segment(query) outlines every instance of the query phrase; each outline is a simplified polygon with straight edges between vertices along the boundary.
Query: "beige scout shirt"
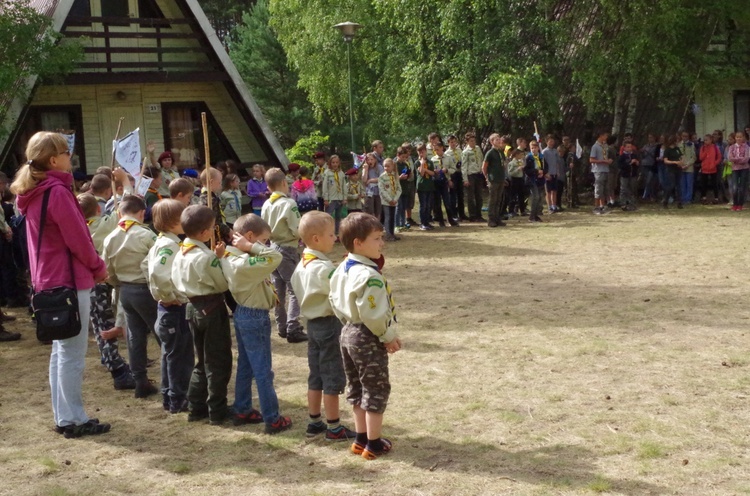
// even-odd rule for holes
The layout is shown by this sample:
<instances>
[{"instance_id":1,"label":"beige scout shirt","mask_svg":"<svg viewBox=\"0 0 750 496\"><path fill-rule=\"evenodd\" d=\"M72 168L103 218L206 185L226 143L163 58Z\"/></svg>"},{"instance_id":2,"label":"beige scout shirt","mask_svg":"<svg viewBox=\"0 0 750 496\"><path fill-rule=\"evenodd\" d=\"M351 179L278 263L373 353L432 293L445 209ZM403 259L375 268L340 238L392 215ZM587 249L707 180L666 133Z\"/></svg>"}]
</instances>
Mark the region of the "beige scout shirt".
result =
<instances>
[{"instance_id":1,"label":"beige scout shirt","mask_svg":"<svg viewBox=\"0 0 750 496\"><path fill-rule=\"evenodd\" d=\"M96 251L101 255L103 251L103 246L105 238L115 230L118 226L118 220L117 215L113 213L113 214L97 216L87 219L87 223Z\"/></svg>"},{"instance_id":2,"label":"beige scout shirt","mask_svg":"<svg viewBox=\"0 0 750 496\"><path fill-rule=\"evenodd\" d=\"M388 206L392 206L390 202L397 202L402 192L400 181L396 175L385 172L378 177L378 185L382 204Z\"/></svg>"},{"instance_id":3,"label":"beige scout shirt","mask_svg":"<svg viewBox=\"0 0 750 496\"><path fill-rule=\"evenodd\" d=\"M118 227L104 239L102 257L107 266L110 285L118 286L122 283L147 284L148 276L148 254L156 239L156 235L147 227L131 216L123 216L118 223Z\"/></svg>"},{"instance_id":4,"label":"beige scout shirt","mask_svg":"<svg viewBox=\"0 0 750 496\"><path fill-rule=\"evenodd\" d=\"M335 271L330 280L330 301L335 314L339 319L346 323L363 323L382 343L388 343L397 337L395 313L395 305L385 278L378 272L376 263L365 257L350 253L347 258Z\"/></svg>"},{"instance_id":5,"label":"beige scout shirt","mask_svg":"<svg viewBox=\"0 0 750 496\"><path fill-rule=\"evenodd\" d=\"M225 255L221 262L221 267L229 285L229 289L238 304L248 308L268 310L274 308L277 303L277 297L273 286L269 278L271 274L280 264L283 256L277 251L260 243L254 243L249 254L234 247L227 247Z\"/></svg>"},{"instance_id":6,"label":"beige scout shirt","mask_svg":"<svg viewBox=\"0 0 750 496\"><path fill-rule=\"evenodd\" d=\"M178 301L184 304L188 301L185 295L176 290L172 280L172 268L174 260L181 249L181 243L178 236L173 233L161 233L152 247L149 252L148 259L148 282L151 294L156 301L167 302L171 302Z\"/></svg>"},{"instance_id":7,"label":"beige scout shirt","mask_svg":"<svg viewBox=\"0 0 750 496\"><path fill-rule=\"evenodd\" d=\"M322 192L323 190L323 199L328 202L335 201L344 201L346 197L347 185L346 187L347 179L344 173L340 170L334 172L327 168L323 175Z\"/></svg>"},{"instance_id":8,"label":"beige scout shirt","mask_svg":"<svg viewBox=\"0 0 750 496\"><path fill-rule=\"evenodd\" d=\"M305 247L302 257L293 274L291 281L294 292L299 302L300 312L305 318L310 319L332 316L334 313L329 300L330 290L330 279L336 269L331 261L324 253Z\"/></svg>"},{"instance_id":9,"label":"beige scout shirt","mask_svg":"<svg viewBox=\"0 0 750 496\"><path fill-rule=\"evenodd\" d=\"M283 193L277 192L273 192L268 200L262 206L261 217L271 226L271 240L278 245L283 246L290 246L297 247L299 239L298 231L300 218L300 214L296 202Z\"/></svg>"},{"instance_id":10,"label":"beige scout shirt","mask_svg":"<svg viewBox=\"0 0 750 496\"><path fill-rule=\"evenodd\" d=\"M456 172L458 163L462 161L462 150L458 147L454 148L456 149L447 148L444 154L445 157L449 157L453 162L453 169L451 173Z\"/></svg>"},{"instance_id":11,"label":"beige scout shirt","mask_svg":"<svg viewBox=\"0 0 750 496\"><path fill-rule=\"evenodd\" d=\"M176 254L172 267L172 281L176 290L183 294L188 298L225 293L228 289L228 284L221 267L221 262L214 252L202 242L191 238L186 238L183 242L180 252Z\"/></svg>"},{"instance_id":12,"label":"beige scout shirt","mask_svg":"<svg viewBox=\"0 0 750 496\"><path fill-rule=\"evenodd\" d=\"M441 169L447 169L446 179L450 179L451 175L456 172L456 163L452 157L445 154L441 157L437 156L439 155L434 155L431 160L436 170Z\"/></svg>"},{"instance_id":13,"label":"beige scout shirt","mask_svg":"<svg viewBox=\"0 0 750 496\"><path fill-rule=\"evenodd\" d=\"M471 147L467 145L464 149L461 156L462 166L462 171L465 178L473 174L479 174L482 172L483 156L480 146Z\"/></svg>"}]
</instances>

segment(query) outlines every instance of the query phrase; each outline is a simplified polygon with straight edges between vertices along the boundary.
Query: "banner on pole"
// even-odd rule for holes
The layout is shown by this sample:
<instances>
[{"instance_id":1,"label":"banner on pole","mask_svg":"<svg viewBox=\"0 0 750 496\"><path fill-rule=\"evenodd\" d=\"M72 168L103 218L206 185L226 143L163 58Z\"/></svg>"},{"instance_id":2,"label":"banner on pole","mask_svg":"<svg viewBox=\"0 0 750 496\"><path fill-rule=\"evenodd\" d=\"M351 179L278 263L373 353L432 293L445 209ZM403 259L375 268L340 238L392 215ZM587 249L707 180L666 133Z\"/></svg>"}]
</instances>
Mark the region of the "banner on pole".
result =
<instances>
[{"instance_id":1,"label":"banner on pole","mask_svg":"<svg viewBox=\"0 0 750 496\"><path fill-rule=\"evenodd\" d=\"M366 154L359 155L355 154L357 153L351 152L353 160L353 165L355 169L359 169L364 162L366 157Z\"/></svg>"},{"instance_id":2,"label":"banner on pole","mask_svg":"<svg viewBox=\"0 0 750 496\"><path fill-rule=\"evenodd\" d=\"M142 176L139 180L137 186L136 195L143 198L146 194L153 180L154 179L146 176Z\"/></svg>"},{"instance_id":3,"label":"banner on pole","mask_svg":"<svg viewBox=\"0 0 750 496\"><path fill-rule=\"evenodd\" d=\"M583 155L583 149L580 144L579 141L579 139L576 139L576 158L581 159Z\"/></svg>"},{"instance_id":4,"label":"banner on pole","mask_svg":"<svg viewBox=\"0 0 750 496\"><path fill-rule=\"evenodd\" d=\"M118 141L114 142L115 152L115 157L117 161L129 174L135 178L140 177L141 171L141 158L142 160L140 145L139 128L136 128L134 131Z\"/></svg>"},{"instance_id":5,"label":"banner on pole","mask_svg":"<svg viewBox=\"0 0 750 496\"><path fill-rule=\"evenodd\" d=\"M70 153L71 157L74 153L75 141L75 133L70 134L66 134L62 133L61 134L66 140L68 145L68 149Z\"/></svg>"}]
</instances>

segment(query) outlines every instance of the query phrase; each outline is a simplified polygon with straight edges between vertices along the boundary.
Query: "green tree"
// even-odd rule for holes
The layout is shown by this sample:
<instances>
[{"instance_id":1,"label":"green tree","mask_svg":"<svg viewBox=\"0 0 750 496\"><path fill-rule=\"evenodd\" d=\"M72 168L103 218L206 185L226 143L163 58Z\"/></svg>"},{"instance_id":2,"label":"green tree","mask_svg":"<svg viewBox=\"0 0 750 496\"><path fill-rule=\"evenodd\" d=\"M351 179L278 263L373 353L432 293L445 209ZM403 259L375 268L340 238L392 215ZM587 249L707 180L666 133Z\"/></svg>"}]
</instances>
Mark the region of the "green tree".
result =
<instances>
[{"instance_id":1,"label":"green tree","mask_svg":"<svg viewBox=\"0 0 750 496\"><path fill-rule=\"evenodd\" d=\"M315 126L312 105L308 102L306 93L298 87L297 73L289 66L284 50L269 25L270 14L266 0L259 0L250 10L243 15L242 23L236 27L232 35L230 45L230 55L280 142L285 148L292 146L299 137L312 131Z\"/></svg>"},{"instance_id":2,"label":"green tree","mask_svg":"<svg viewBox=\"0 0 750 496\"><path fill-rule=\"evenodd\" d=\"M29 91L26 82L29 77L36 76L45 81L52 82L71 71L83 55L80 44L69 39L60 44L61 35L53 31L51 19L30 7L27 0L17 2L4 2L0 8L0 98L6 105L0 105L0 123L4 120L8 104L17 98L26 97Z\"/></svg>"}]
</instances>

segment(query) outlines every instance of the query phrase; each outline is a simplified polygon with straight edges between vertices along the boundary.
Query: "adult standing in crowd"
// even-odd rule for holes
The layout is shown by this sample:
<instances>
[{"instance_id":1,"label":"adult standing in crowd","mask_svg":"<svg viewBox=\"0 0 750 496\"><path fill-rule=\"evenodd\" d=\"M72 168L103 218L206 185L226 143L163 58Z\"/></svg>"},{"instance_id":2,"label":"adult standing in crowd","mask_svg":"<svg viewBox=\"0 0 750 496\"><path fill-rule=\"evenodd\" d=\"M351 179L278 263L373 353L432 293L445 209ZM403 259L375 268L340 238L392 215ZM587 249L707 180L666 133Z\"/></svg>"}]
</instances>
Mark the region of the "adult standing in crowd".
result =
<instances>
[{"instance_id":1,"label":"adult standing in crowd","mask_svg":"<svg viewBox=\"0 0 750 496\"><path fill-rule=\"evenodd\" d=\"M107 277L106 266L95 250L82 212L72 191L71 158L66 139L60 133L38 132L29 140L26 150L27 163L20 168L11 187L12 192L18 196L17 205L26 218L30 273L34 290L41 291L73 284L77 291L81 330L77 336L53 342L50 359L49 376L52 404L56 431L68 438L108 432L111 426L88 417L83 407L82 384L88 338L88 330L90 314L90 293L96 283L104 282ZM49 196L41 242L37 251L41 225L43 197L48 190Z\"/></svg>"}]
</instances>

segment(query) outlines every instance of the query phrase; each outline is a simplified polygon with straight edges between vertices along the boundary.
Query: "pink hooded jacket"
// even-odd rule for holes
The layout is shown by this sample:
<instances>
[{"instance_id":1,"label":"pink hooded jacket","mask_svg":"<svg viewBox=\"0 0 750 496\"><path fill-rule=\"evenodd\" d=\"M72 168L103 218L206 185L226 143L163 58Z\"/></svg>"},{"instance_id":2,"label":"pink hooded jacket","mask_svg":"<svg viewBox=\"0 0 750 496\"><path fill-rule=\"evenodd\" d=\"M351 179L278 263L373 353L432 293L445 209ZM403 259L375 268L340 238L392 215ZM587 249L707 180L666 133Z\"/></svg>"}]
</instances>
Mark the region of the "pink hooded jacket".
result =
<instances>
[{"instance_id":1,"label":"pink hooded jacket","mask_svg":"<svg viewBox=\"0 0 750 496\"><path fill-rule=\"evenodd\" d=\"M106 276L106 267L104 261L97 254L81 209L72 191L73 175L58 171L47 171L47 178L39 183L36 188L18 197L17 204L20 212L26 216L27 236L30 270L34 291L40 291L60 286L69 286L73 281L71 277L68 253L72 254L73 271L75 276L75 286L78 291L94 288L96 278ZM37 246L41 216L41 209L44 192L50 190L46 222L39 254Z\"/></svg>"}]
</instances>

